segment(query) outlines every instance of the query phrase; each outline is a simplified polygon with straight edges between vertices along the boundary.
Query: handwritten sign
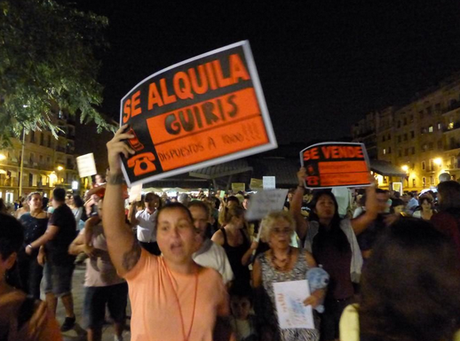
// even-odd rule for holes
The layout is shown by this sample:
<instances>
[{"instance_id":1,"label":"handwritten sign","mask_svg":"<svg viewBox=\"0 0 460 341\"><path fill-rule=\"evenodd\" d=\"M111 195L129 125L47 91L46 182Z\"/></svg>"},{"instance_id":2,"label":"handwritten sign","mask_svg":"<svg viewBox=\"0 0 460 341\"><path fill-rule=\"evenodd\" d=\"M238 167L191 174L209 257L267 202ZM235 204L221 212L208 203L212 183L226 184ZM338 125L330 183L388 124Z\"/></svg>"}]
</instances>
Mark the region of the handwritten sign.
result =
<instances>
[{"instance_id":1,"label":"handwritten sign","mask_svg":"<svg viewBox=\"0 0 460 341\"><path fill-rule=\"evenodd\" d=\"M306 168L307 175L305 181L306 188L322 188L341 187L364 186L370 185L369 174L370 170L368 156L364 144L358 143L330 142L320 143L308 147L300 152L300 159L302 166Z\"/></svg>"},{"instance_id":2,"label":"handwritten sign","mask_svg":"<svg viewBox=\"0 0 460 341\"><path fill-rule=\"evenodd\" d=\"M275 211L279 211L283 210L284 203L287 195L288 189L275 189L273 190L265 190L259 191L251 196L248 208L245 215L247 220L258 220L263 218L269 213Z\"/></svg>"},{"instance_id":3,"label":"handwritten sign","mask_svg":"<svg viewBox=\"0 0 460 341\"><path fill-rule=\"evenodd\" d=\"M263 189L275 189L276 187L276 177L274 176L263 176Z\"/></svg>"},{"instance_id":4,"label":"handwritten sign","mask_svg":"<svg viewBox=\"0 0 460 341\"><path fill-rule=\"evenodd\" d=\"M280 328L285 329L295 328L310 329L314 329L313 315L311 306L305 306L303 302L310 294L309 288L307 280L302 280L298 281L294 281L273 283L278 319Z\"/></svg>"},{"instance_id":5,"label":"handwritten sign","mask_svg":"<svg viewBox=\"0 0 460 341\"><path fill-rule=\"evenodd\" d=\"M130 188L129 191L129 201L130 203L135 202L137 202L141 201L142 195L142 184L138 184L140 185L135 185Z\"/></svg>"},{"instance_id":6,"label":"handwritten sign","mask_svg":"<svg viewBox=\"0 0 460 341\"><path fill-rule=\"evenodd\" d=\"M250 189L254 191L255 190L259 190L263 189L263 181L262 179L252 178L250 180L250 186L249 184Z\"/></svg>"},{"instance_id":7,"label":"handwritten sign","mask_svg":"<svg viewBox=\"0 0 460 341\"><path fill-rule=\"evenodd\" d=\"M245 183L232 183L231 186L232 190L234 193L235 194L240 191L243 192L245 191Z\"/></svg>"},{"instance_id":8,"label":"handwritten sign","mask_svg":"<svg viewBox=\"0 0 460 341\"><path fill-rule=\"evenodd\" d=\"M78 157L76 158L79 175L82 178L89 176L91 176L97 174L97 172L93 153L89 153Z\"/></svg>"},{"instance_id":9,"label":"handwritten sign","mask_svg":"<svg viewBox=\"0 0 460 341\"><path fill-rule=\"evenodd\" d=\"M276 141L257 72L248 41L243 41L204 54L166 68L148 77L133 88L121 101L120 124L129 124L129 132L136 136L127 142L137 153L127 159L122 157L123 171L128 184L135 183L143 183L244 157L278 147Z\"/></svg>"}]
</instances>

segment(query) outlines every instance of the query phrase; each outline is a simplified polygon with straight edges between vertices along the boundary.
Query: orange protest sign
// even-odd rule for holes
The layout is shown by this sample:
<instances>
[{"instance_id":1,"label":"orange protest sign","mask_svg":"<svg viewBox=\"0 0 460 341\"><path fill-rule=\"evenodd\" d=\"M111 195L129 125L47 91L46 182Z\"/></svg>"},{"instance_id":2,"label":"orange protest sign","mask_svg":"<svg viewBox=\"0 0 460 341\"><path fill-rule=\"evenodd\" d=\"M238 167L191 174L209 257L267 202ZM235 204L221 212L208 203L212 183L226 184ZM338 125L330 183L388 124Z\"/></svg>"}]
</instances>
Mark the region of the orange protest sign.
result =
<instances>
[{"instance_id":1,"label":"orange protest sign","mask_svg":"<svg viewBox=\"0 0 460 341\"><path fill-rule=\"evenodd\" d=\"M330 142L316 144L308 147L300 152L301 165L306 168L307 175L305 179L305 184L307 188L321 188L342 187L365 186L370 185L369 174L370 171L367 153L364 144L358 143Z\"/></svg>"},{"instance_id":2,"label":"orange protest sign","mask_svg":"<svg viewBox=\"0 0 460 341\"><path fill-rule=\"evenodd\" d=\"M128 159L122 157L123 171L128 184L144 183L181 173L247 156L278 147L248 42L243 41L193 58L167 68L148 77L131 90L121 101L120 124L129 124L129 132L136 136L127 142L137 153Z\"/></svg>"}]
</instances>

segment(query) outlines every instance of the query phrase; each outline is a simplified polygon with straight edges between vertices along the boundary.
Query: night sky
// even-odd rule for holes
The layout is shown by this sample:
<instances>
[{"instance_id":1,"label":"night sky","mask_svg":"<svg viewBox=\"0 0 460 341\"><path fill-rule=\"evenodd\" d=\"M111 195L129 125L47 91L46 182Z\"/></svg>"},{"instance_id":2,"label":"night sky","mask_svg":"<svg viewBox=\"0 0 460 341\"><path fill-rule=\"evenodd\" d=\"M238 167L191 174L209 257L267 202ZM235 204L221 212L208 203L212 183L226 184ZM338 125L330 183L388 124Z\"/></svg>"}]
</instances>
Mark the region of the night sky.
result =
<instances>
[{"instance_id":1,"label":"night sky","mask_svg":"<svg viewBox=\"0 0 460 341\"><path fill-rule=\"evenodd\" d=\"M404 103L418 91L424 90L460 69L460 1L428 1L279 1L275 3L271 1L128 1L76 0L76 7L109 17L109 24L106 37L112 46L103 57L103 65L99 81L105 86L103 111L118 118L120 100L132 87L149 75L177 62L238 41L249 39L276 134L279 143L307 142L313 139L337 139L350 134L350 126L370 111L381 109L388 105Z\"/></svg>"}]
</instances>

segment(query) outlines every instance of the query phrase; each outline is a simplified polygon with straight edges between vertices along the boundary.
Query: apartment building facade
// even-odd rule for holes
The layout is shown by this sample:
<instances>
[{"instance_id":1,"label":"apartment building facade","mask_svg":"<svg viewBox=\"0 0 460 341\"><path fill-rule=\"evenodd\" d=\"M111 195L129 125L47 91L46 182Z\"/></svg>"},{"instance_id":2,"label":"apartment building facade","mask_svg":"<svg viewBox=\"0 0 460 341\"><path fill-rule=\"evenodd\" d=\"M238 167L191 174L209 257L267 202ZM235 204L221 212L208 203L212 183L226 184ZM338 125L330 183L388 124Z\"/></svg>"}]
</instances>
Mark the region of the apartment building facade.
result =
<instances>
[{"instance_id":1,"label":"apartment building facade","mask_svg":"<svg viewBox=\"0 0 460 341\"><path fill-rule=\"evenodd\" d=\"M439 182L439 174L447 172L455 180L460 179L460 76L443 81L438 87L428 90L417 96L409 103L400 107L389 107L373 114L372 120L368 116L353 126L352 133L355 140L360 140L367 144L357 132L359 126L365 125L369 126L373 123L369 130L368 136L372 135L375 142L370 146L375 152L376 159L389 162L406 173L404 181L404 190L420 190L435 187Z\"/></svg>"},{"instance_id":2,"label":"apartment building facade","mask_svg":"<svg viewBox=\"0 0 460 341\"><path fill-rule=\"evenodd\" d=\"M11 147L4 149L0 149L0 195L7 203L11 203L21 195L26 195L34 191L41 191L45 197L51 197L53 189L58 185L67 189L72 189L72 182L80 187L80 179L77 171L74 152L75 148L75 119L60 111L54 114L54 120L61 130L58 134L57 140L50 131L44 130L31 131L23 135L23 139L13 138ZM22 162L22 184L20 182L21 174L21 158ZM22 185L22 193L19 192ZM22 158L23 149L24 154Z\"/></svg>"}]
</instances>

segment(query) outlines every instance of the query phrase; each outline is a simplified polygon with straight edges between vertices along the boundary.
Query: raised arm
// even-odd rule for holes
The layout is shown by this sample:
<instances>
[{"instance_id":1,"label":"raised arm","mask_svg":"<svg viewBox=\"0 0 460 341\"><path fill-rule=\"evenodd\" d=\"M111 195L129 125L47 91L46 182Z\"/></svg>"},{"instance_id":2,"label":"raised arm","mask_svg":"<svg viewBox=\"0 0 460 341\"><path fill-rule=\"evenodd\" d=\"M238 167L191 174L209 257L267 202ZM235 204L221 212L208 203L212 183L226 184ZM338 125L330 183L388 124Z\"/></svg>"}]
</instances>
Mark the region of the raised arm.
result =
<instances>
[{"instance_id":1,"label":"raised arm","mask_svg":"<svg viewBox=\"0 0 460 341\"><path fill-rule=\"evenodd\" d=\"M307 234L308 226L308 221L302 216L301 211L302 204L303 200L304 190L304 180L306 176L306 169L303 167L301 167L298 173L297 171L298 184L297 188L290 203L290 211L293 216L296 223L296 231L300 239L303 240Z\"/></svg>"},{"instance_id":2,"label":"raised arm","mask_svg":"<svg viewBox=\"0 0 460 341\"><path fill-rule=\"evenodd\" d=\"M122 190L123 176L121 172L121 168L120 153L127 157L135 152L122 140L133 138L134 136L122 132L128 127L124 124L116 133L113 139L107 143L109 167L110 167L110 173L107 179L106 190L103 205L103 227L107 242L110 257L119 275L123 276L128 272L136 265L140 258L141 250L130 229L125 223L123 194Z\"/></svg>"},{"instance_id":3,"label":"raised arm","mask_svg":"<svg viewBox=\"0 0 460 341\"><path fill-rule=\"evenodd\" d=\"M136 201L133 201L130 206L128 215L128 219L132 226L135 226L139 224L139 222L137 218L136 217Z\"/></svg>"},{"instance_id":4,"label":"raised arm","mask_svg":"<svg viewBox=\"0 0 460 341\"><path fill-rule=\"evenodd\" d=\"M356 218L351 220L351 225L354 231L355 235L358 235L364 231L377 217L379 211L379 207L376 194L375 185L372 185L366 188L366 203L365 205L366 209L365 213L360 216Z\"/></svg>"}]
</instances>

